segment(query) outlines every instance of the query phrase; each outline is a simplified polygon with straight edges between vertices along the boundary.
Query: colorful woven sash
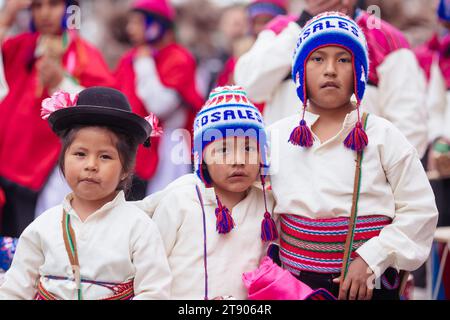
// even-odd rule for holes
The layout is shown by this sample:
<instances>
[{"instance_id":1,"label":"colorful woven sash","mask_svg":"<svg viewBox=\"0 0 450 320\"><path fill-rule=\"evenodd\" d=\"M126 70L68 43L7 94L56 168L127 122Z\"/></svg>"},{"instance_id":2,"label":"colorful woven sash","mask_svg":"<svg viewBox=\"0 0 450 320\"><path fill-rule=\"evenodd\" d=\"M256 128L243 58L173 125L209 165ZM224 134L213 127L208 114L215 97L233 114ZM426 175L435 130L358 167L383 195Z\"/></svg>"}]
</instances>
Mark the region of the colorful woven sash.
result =
<instances>
[{"instance_id":1,"label":"colorful woven sash","mask_svg":"<svg viewBox=\"0 0 450 320\"><path fill-rule=\"evenodd\" d=\"M86 283L95 284L110 289L114 295L103 298L97 300L131 300L134 296L134 291L133 286L134 280L132 279L126 282L118 284L112 283L103 282L99 282L81 279L81 283ZM41 282L39 282L36 295L34 300L62 300L57 297L48 291L44 288ZM56 280L68 280L68 278L48 276L45 278Z\"/></svg>"},{"instance_id":2,"label":"colorful woven sash","mask_svg":"<svg viewBox=\"0 0 450 320\"><path fill-rule=\"evenodd\" d=\"M280 258L284 267L296 275L303 271L339 274L342 268L344 248L348 231L349 218L315 219L311 219L293 215L281 215L281 221ZM352 249L351 260L356 257L355 251L371 238L378 236L383 228L391 223L391 219L385 216L378 216L375 215L371 216L357 217Z\"/></svg>"}]
</instances>

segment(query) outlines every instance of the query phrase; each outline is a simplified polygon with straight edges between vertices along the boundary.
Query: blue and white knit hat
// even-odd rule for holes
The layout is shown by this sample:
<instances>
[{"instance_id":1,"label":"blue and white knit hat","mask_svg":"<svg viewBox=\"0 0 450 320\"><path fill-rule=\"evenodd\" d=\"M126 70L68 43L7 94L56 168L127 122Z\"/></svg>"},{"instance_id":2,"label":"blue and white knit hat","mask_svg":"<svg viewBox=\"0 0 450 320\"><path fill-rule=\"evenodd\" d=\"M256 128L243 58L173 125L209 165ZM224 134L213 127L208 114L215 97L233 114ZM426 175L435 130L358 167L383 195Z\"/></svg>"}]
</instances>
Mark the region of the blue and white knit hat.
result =
<instances>
[{"instance_id":1,"label":"blue and white knit hat","mask_svg":"<svg viewBox=\"0 0 450 320\"><path fill-rule=\"evenodd\" d=\"M239 136L255 138L258 142L264 167L266 165L267 141L265 128L262 116L258 109L251 103L247 97L246 93L240 86L227 86L216 88L211 92L209 98L197 115L194 122L194 139L193 144L194 166L197 174L206 186L210 186L212 181L202 170L201 165L203 161L204 153L207 146L214 141L234 136Z\"/></svg>"},{"instance_id":2,"label":"blue and white knit hat","mask_svg":"<svg viewBox=\"0 0 450 320\"><path fill-rule=\"evenodd\" d=\"M440 2L438 8L438 17L442 20L448 22L450 22L450 0L440 0Z\"/></svg>"},{"instance_id":3,"label":"blue and white knit hat","mask_svg":"<svg viewBox=\"0 0 450 320\"><path fill-rule=\"evenodd\" d=\"M230 137L247 137L256 139L259 149L261 157L261 180L265 194L265 183L264 179L268 167L267 162L267 137L265 127L261 113L248 99L245 91L240 86L227 86L216 88L211 92L208 100L197 115L194 122L193 154L195 171L198 176L206 187L212 187L212 182L210 176L203 166L204 160L204 153L208 145L216 141ZM217 222L217 231L220 233L227 233L233 229L234 223L228 209L222 205L217 197L218 207L216 210ZM272 240L277 237L275 225L265 203L266 207L265 218L262 225L262 240Z\"/></svg>"},{"instance_id":4,"label":"blue and white knit hat","mask_svg":"<svg viewBox=\"0 0 450 320\"><path fill-rule=\"evenodd\" d=\"M311 54L319 48L329 46L338 46L344 48L349 51L352 55L354 75L354 93L357 99L358 119L356 127L357 131L352 131L345 143L347 147L357 151L362 150L367 144L367 136L364 137L365 133L361 132L362 128L359 116L359 107L364 94L369 72L369 59L367 43L363 32L356 23L350 17L338 12L326 12L315 17L309 21L301 31L294 54L292 65L292 78L296 84L297 94L303 104L303 116L299 126L294 131L291 136L290 142L296 145L307 147L313 146L312 136L305 122L304 117L308 99L307 94L305 70L306 64Z\"/></svg>"}]
</instances>

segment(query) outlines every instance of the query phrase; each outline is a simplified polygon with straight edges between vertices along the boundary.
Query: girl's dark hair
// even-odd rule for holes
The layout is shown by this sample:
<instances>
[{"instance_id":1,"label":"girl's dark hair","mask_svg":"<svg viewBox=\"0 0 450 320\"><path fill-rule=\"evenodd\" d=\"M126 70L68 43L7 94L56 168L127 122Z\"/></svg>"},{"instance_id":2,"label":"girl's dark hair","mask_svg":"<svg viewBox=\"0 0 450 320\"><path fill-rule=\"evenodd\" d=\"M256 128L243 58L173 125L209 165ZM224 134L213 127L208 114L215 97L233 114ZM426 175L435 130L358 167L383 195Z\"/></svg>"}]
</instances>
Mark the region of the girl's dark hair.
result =
<instances>
[{"instance_id":1,"label":"girl's dark hair","mask_svg":"<svg viewBox=\"0 0 450 320\"><path fill-rule=\"evenodd\" d=\"M126 193L128 193L132 183L137 151L139 144L132 136L117 128L112 127L97 126L106 129L114 134L117 139L116 146L122 166L123 172L127 174L127 178L121 181L115 190L122 190ZM73 142L77 134L81 129L93 126L82 125L69 128L60 136L62 144L62 148L59 156L58 165L64 176L65 175L64 160L66 152Z\"/></svg>"}]
</instances>

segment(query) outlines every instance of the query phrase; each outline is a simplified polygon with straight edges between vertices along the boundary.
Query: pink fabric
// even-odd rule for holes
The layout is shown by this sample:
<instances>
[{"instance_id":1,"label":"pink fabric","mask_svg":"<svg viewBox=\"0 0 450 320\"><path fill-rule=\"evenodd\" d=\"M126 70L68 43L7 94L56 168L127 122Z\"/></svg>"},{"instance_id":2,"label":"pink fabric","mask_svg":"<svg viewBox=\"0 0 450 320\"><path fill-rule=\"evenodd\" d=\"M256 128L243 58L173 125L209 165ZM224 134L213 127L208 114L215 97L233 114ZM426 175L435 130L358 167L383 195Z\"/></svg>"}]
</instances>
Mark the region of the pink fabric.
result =
<instances>
[{"instance_id":1,"label":"pink fabric","mask_svg":"<svg viewBox=\"0 0 450 320\"><path fill-rule=\"evenodd\" d=\"M274 33L278 35L280 33L287 27L290 22L296 21L298 17L293 15L281 15L277 16L273 19L266 25L264 29L273 31Z\"/></svg>"},{"instance_id":2,"label":"pink fabric","mask_svg":"<svg viewBox=\"0 0 450 320\"><path fill-rule=\"evenodd\" d=\"M271 3L280 7L286 10L287 12L288 8L288 1L286 0L254 0L250 3L252 4L257 3Z\"/></svg>"},{"instance_id":3,"label":"pink fabric","mask_svg":"<svg viewBox=\"0 0 450 320\"><path fill-rule=\"evenodd\" d=\"M446 82L447 89L450 89L450 34L444 36L440 38L436 33L429 41L415 49L415 53L420 65L426 74L428 81L430 78L431 67L434 59L438 59L440 68Z\"/></svg>"},{"instance_id":4,"label":"pink fabric","mask_svg":"<svg viewBox=\"0 0 450 320\"><path fill-rule=\"evenodd\" d=\"M166 18L172 22L175 18L175 11L174 9L171 5L168 0L136 0L133 4L133 9L139 9L147 11L158 14Z\"/></svg>"},{"instance_id":5,"label":"pink fabric","mask_svg":"<svg viewBox=\"0 0 450 320\"><path fill-rule=\"evenodd\" d=\"M248 300L305 300L313 291L311 288L297 279L288 271L283 269L273 262L269 257L265 257L262 261L258 269L253 271L244 273L242 277L244 284L248 290Z\"/></svg>"},{"instance_id":6,"label":"pink fabric","mask_svg":"<svg viewBox=\"0 0 450 320\"><path fill-rule=\"evenodd\" d=\"M369 51L370 66L369 81L375 85L378 85L379 78L376 70L379 65L383 63L386 57L394 51L404 48L410 48L410 45L404 35L396 28L385 21L381 20L381 28L369 28L372 23L368 21L370 16L367 12L362 12L356 19L358 26L362 29L367 40Z\"/></svg>"}]
</instances>

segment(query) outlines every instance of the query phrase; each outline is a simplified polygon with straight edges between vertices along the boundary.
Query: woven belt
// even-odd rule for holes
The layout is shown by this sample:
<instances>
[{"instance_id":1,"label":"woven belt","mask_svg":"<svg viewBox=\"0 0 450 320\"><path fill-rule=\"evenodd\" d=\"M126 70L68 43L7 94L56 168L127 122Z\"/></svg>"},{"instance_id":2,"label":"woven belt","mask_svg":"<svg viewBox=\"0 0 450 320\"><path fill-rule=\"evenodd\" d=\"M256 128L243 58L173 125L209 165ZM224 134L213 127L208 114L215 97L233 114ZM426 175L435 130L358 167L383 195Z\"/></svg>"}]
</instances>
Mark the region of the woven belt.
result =
<instances>
[{"instance_id":1,"label":"woven belt","mask_svg":"<svg viewBox=\"0 0 450 320\"><path fill-rule=\"evenodd\" d=\"M91 281L82 279L81 282L84 283L88 283L98 285L110 289L114 295L98 299L99 300L131 300L134 296L134 288L133 286L134 280L132 279L126 282L118 284L112 283ZM37 289L37 293L34 300L62 300L53 294L48 291L43 287L42 282L39 282ZM69 280L68 278L48 276L45 278L56 280Z\"/></svg>"},{"instance_id":2,"label":"woven belt","mask_svg":"<svg viewBox=\"0 0 450 320\"><path fill-rule=\"evenodd\" d=\"M302 271L308 271L320 273L334 273L339 274L342 268L344 248L348 230L349 218L317 219L310 219L293 215L281 215L281 221L280 258L283 266L297 276ZM357 217L351 257L353 260L356 256L355 251L371 238L378 236L383 228L391 223L391 218L384 216L373 215L369 216Z\"/></svg>"}]
</instances>

